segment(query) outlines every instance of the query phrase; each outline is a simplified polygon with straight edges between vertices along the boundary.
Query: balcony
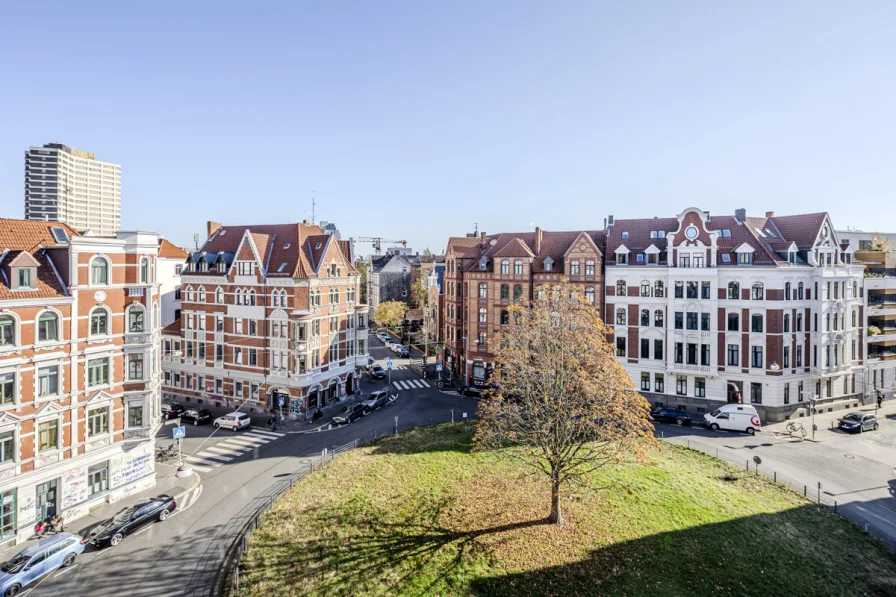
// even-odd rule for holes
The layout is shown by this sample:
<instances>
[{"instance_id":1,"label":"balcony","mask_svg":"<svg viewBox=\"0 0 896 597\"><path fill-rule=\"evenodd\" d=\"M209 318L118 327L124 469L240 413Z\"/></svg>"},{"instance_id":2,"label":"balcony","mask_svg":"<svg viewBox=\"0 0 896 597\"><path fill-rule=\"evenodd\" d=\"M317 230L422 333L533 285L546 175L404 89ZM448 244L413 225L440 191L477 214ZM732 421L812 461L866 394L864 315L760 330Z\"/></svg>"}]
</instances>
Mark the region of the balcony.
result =
<instances>
[{"instance_id":1,"label":"balcony","mask_svg":"<svg viewBox=\"0 0 896 597\"><path fill-rule=\"evenodd\" d=\"M668 371L673 374L703 374L713 376L717 374L717 369L713 366L694 365L677 363L668 363Z\"/></svg>"},{"instance_id":2,"label":"balcony","mask_svg":"<svg viewBox=\"0 0 896 597\"><path fill-rule=\"evenodd\" d=\"M127 287L127 292L128 296L143 296L145 288L141 287Z\"/></svg>"}]
</instances>

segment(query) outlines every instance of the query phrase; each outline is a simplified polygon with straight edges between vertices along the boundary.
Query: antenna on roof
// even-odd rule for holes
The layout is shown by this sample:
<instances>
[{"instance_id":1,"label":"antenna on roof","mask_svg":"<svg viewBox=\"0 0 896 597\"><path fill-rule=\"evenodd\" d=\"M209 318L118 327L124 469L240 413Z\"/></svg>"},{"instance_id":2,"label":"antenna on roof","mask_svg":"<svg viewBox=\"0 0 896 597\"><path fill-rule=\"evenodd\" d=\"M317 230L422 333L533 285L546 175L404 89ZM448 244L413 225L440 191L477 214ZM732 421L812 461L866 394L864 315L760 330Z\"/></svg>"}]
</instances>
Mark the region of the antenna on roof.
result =
<instances>
[{"instance_id":1,"label":"antenna on roof","mask_svg":"<svg viewBox=\"0 0 896 597\"><path fill-rule=\"evenodd\" d=\"M316 201L314 195L314 191L312 191L312 213L311 224L314 225L315 223Z\"/></svg>"},{"instance_id":2,"label":"antenna on roof","mask_svg":"<svg viewBox=\"0 0 896 597\"><path fill-rule=\"evenodd\" d=\"M474 222L474 236L478 236L478 222Z\"/></svg>"},{"instance_id":3,"label":"antenna on roof","mask_svg":"<svg viewBox=\"0 0 896 597\"><path fill-rule=\"evenodd\" d=\"M199 235L198 233L194 233L193 238L196 252L199 248L198 244L199 240Z\"/></svg>"}]
</instances>

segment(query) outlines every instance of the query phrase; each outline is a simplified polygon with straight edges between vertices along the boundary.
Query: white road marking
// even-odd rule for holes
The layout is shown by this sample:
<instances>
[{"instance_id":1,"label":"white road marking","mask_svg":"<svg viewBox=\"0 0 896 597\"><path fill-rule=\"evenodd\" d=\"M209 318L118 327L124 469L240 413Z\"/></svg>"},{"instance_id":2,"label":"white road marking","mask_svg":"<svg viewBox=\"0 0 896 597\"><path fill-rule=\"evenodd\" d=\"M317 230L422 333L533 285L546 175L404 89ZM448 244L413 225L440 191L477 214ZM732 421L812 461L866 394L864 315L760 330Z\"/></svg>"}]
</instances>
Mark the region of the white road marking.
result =
<instances>
[{"instance_id":1,"label":"white road marking","mask_svg":"<svg viewBox=\"0 0 896 597\"><path fill-rule=\"evenodd\" d=\"M431 387L429 383L424 380L420 380L420 383L422 383L424 387Z\"/></svg>"},{"instance_id":2,"label":"white road marking","mask_svg":"<svg viewBox=\"0 0 896 597\"><path fill-rule=\"evenodd\" d=\"M228 462L234 459L231 457L213 453L206 451L204 451L197 454L200 458L209 459L220 460L224 462Z\"/></svg>"},{"instance_id":3,"label":"white road marking","mask_svg":"<svg viewBox=\"0 0 896 597\"><path fill-rule=\"evenodd\" d=\"M221 466L222 463L203 459L192 455L185 458L186 461L192 462L196 462L202 465L215 466Z\"/></svg>"},{"instance_id":4,"label":"white road marking","mask_svg":"<svg viewBox=\"0 0 896 597\"><path fill-rule=\"evenodd\" d=\"M75 564L68 567L59 569L55 576L57 577L73 569L78 567L79 564Z\"/></svg>"},{"instance_id":5,"label":"white road marking","mask_svg":"<svg viewBox=\"0 0 896 597\"><path fill-rule=\"evenodd\" d=\"M242 436L248 439L252 439L265 442L266 443L274 440L275 438L270 437L258 434L255 432L247 432Z\"/></svg>"},{"instance_id":6,"label":"white road marking","mask_svg":"<svg viewBox=\"0 0 896 597\"><path fill-rule=\"evenodd\" d=\"M244 452L235 450L227 449L216 446L210 446L206 448L206 451L210 451L219 453L235 457L242 456Z\"/></svg>"},{"instance_id":7,"label":"white road marking","mask_svg":"<svg viewBox=\"0 0 896 597\"><path fill-rule=\"evenodd\" d=\"M233 444L245 446L258 446L262 445L266 442L257 438L232 438L221 444Z\"/></svg>"},{"instance_id":8,"label":"white road marking","mask_svg":"<svg viewBox=\"0 0 896 597\"><path fill-rule=\"evenodd\" d=\"M396 381L392 383L398 388L403 390L409 388L405 388L404 383L400 381Z\"/></svg>"},{"instance_id":9,"label":"white road marking","mask_svg":"<svg viewBox=\"0 0 896 597\"><path fill-rule=\"evenodd\" d=\"M286 435L282 433L280 433L272 432L253 429L250 433L255 434L266 435L264 436L282 437Z\"/></svg>"}]
</instances>

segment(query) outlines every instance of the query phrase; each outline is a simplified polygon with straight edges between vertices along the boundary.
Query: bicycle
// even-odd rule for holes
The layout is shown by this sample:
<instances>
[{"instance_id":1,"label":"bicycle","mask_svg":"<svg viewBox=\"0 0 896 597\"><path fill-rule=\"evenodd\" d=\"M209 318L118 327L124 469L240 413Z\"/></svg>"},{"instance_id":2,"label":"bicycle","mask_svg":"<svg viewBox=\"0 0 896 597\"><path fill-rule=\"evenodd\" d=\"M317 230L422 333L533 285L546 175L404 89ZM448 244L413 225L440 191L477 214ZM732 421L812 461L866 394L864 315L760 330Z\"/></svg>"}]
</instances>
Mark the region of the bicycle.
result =
<instances>
[{"instance_id":1,"label":"bicycle","mask_svg":"<svg viewBox=\"0 0 896 597\"><path fill-rule=\"evenodd\" d=\"M792 436L799 435L804 439L808 433L801 423L794 422L789 422L786 427L788 434Z\"/></svg>"}]
</instances>

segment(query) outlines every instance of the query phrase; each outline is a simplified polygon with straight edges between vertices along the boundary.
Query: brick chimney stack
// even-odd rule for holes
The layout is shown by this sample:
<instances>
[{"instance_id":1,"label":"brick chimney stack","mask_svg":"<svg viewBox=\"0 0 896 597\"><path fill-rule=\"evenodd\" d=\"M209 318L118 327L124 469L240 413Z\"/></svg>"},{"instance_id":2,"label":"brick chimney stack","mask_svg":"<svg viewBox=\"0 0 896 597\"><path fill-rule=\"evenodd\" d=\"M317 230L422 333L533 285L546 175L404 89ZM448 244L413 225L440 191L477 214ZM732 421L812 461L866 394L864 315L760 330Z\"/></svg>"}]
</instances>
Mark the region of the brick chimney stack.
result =
<instances>
[{"instance_id":1,"label":"brick chimney stack","mask_svg":"<svg viewBox=\"0 0 896 597\"><path fill-rule=\"evenodd\" d=\"M208 221L207 224L207 238L211 238L212 236L222 225L220 222Z\"/></svg>"},{"instance_id":2,"label":"brick chimney stack","mask_svg":"<svg viewBox=\"0 0 896 597\"><path fill-rule=\"evenodd\" d=\"M765 213L765 217L768 219L773 218L774 216L774 212L772 211L768 211Z\"/></svg>"},{"instance_id":3,"label":"brick chimney stack","mask_svg":"<svg viewBox=\"0 0 896 597\"><path fill-rule=\"evenodd\" d=\"M541 251L543 232L541 228L536 226L535 231L536 235L535 236L535 255L539 255Z\"/></svg>"}]
</instances>

